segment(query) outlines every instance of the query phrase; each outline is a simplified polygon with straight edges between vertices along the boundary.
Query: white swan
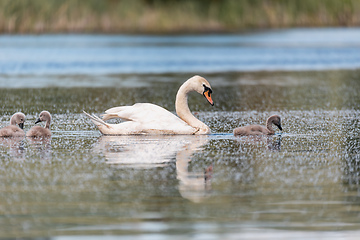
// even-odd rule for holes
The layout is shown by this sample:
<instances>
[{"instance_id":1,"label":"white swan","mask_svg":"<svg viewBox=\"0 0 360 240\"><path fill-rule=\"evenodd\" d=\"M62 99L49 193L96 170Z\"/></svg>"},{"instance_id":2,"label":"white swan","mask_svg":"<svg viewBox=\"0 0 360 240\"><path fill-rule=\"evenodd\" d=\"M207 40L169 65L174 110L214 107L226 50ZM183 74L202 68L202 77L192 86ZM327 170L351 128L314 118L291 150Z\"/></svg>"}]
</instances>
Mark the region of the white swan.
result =
<instances>
[{"instance_id":1,"label":"white swan","mask_svg":"<svg viewBox=\"0 0 360 240\"><path fill-rule=\"evenodd\" d=\"M96 125L102 134L107 135L120 135L143 134L210 134L210 128L205 124L193 116L188 106L187 96L189 92L195 91L204 96L212 106L213 102L211 95L212 93L211 86L205 78L198 76L194 76L186 81L179 89L176 96L175 106L178 117L162 107L149 103L137 103L132 106L126 106L116 107L106 110L102 120L94 115L90 115L84 111L87 116L91 118L92 122ZM118 124L110 124L103 122L113 118L119 118L126 121Z\"/></svg>"}]
</instances>

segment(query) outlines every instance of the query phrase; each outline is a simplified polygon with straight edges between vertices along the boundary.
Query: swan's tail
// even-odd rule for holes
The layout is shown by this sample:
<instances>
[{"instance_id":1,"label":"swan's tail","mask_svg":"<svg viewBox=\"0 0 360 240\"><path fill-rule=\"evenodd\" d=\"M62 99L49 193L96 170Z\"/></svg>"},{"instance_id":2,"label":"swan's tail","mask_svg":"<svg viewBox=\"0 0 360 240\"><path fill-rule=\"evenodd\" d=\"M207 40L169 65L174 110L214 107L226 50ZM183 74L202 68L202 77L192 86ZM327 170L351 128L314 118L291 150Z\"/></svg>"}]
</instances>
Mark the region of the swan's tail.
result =
<instances>
[{"instance_id":1,"label":"swan's tail","mask_svg":"<svg viewBox=\"0 0 360 240\"><path fill-rule=\"evenodd\" d=\"M132 121L132 118L130 117L133 113L133 107L137 105L136 104L132 106L128 106L114 107L105 111L105 114L102 115L102 118L104 121L115 118L119 118L125 121Z\"/></svg>"},{"instance_id":2,"label":"swan's tail","mask_svg":"<svg viewBox=\"0 0 360 240\"><path fill-rule=\"evenodd\" d=\"M88 114L87 112L83 111L83 113L89 117L96 126L98 126L98 127L103 125L107 127L108 128L110 128L110 126L105 122L101 119L95 115L94 114L92 115Z\"/></svg>"},{"instance_id":3,"label":"swan's tail","mask_svg":"<svg viewBox=\"0 0 360 240\"><path fill-rule=\"evenodd\" d=\"M116 118L121 118L116 114L112 114L106 113L101 115L103 119L103 121L104 121Z\"/></svg>"}]
</instances>

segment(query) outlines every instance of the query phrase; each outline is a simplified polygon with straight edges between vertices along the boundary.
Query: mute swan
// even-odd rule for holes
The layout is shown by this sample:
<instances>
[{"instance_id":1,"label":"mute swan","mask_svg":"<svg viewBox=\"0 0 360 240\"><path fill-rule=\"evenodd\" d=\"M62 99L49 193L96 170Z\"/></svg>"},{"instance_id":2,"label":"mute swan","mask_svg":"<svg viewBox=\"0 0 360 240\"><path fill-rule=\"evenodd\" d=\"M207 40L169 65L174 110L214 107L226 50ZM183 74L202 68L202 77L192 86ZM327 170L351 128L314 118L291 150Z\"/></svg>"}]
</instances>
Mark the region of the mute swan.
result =
<instances>
[{"instance_id":1,"label":"mute swan","mask_svg":"<svg viewBox=\"0 0 360 240\"><path fill-rule=\"evenodd\" d=\"M0 129L0 137L21 137L25 136L25 134L23 130L24 123L26 118L24 114L20 112L13 114L10 120L10 125Z\"/></svg>"},{"instance_id":2,"label":"mute swan","mask_svg":"<svg viewBox=\"0 0 360 240\"><path fill-rule=\"evenodd\" d=\"M235 136L236 135L238 136L257 135L274 135L275 132L273 128L272 129L272 124L276 125L282 132L281 121L281 120L279 116L277 115L273 115L269 117L266 122L266 127L258 125L251 125L243 127L235 128L233 132Z\"/></svg>"},{"instance_id":3,"label":"mute swan","mask_svg":"<svg viewBox=\"0 0 360 240\"><path fill-rule=\"evenodd\" d=\"M210 128L205 124L193 116L188 106L187 96L189 92L195 91L204 96L211 105L214 104L211 97L212 91L210 84L205 78L198 76L194 76L181 85L176 96L175 106L178 117L162 107L149 103L137 103L131 106L124 106L116 107L106 110L102 120L94 115L90 115L84 111L84 112L98 128L103 135L120 135L143 134L210 134ZM110 124L103 122L113 118L119 118L126 121L118 124Z\"/></svg>"},{"instance_id":4,"label":"mute swan","mask_svg":"<svg viewBox=\"0 0 360 240\"><path fill-rule=\"evenodd\" d=\"M47 111L42 111L40 114L39 118L36 120L35 124L40 122L45 121L45 127L37 126L33 126L26 134L27 137L47 137L51 136L51 132L49 128L50 128L51 116L49 112Z\"/></svg>"}]
</instances>

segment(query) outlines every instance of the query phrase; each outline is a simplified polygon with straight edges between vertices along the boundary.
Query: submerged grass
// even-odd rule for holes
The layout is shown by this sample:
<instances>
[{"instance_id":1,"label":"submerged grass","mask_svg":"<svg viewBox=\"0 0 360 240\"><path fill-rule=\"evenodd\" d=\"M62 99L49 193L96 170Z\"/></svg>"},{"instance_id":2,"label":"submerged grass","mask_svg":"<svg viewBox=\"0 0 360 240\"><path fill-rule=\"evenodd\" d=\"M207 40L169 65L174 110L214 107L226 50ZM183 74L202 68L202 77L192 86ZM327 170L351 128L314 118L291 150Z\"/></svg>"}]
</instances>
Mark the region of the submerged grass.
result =
<instances>
[{"instance_id":1,"label":"submerged grass","mask_svg":"<svg viewBox=\"0 0 360 240\"><path fill-rule=\"evenodd\" d=\"M34 33L57 32L89 32L118 33L122 32L133 33L167 33L190 32L231 32L251 29L270 28L323 26L355 26L360 25L360 1L354 0L330 0L324 1L302 0L244 0L240 1L236 0L145 0L89 0L85 1L77 0L1 0L0 5L0 33Z\"/></svg>"}]
</instances>

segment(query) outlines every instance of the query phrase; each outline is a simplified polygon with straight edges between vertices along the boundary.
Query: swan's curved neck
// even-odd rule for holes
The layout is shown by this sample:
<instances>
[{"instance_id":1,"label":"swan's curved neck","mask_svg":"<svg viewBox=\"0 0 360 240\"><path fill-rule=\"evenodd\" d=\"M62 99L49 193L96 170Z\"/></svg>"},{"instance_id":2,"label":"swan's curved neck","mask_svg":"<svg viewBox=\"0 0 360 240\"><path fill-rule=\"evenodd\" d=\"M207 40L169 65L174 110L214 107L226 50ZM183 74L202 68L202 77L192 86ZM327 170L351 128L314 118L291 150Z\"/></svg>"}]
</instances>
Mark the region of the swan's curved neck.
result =
<instances>
[{"instance_id":1,"label":"swan's curved neck","mask_svg":"<svg viewBox=\"0 0 360 240\"><path fill-rule=\"evenodd\" d=\"M177 115L184 121L194 128L199 128L200 133L209 133L210 131L209 127L205 124L196 118L191 112L188 106L188 93L196 90L190 85L192 84L188 81L187 81L180 87L177 93L176 97L175 106Z\"/></svg>"}]
</instances>

